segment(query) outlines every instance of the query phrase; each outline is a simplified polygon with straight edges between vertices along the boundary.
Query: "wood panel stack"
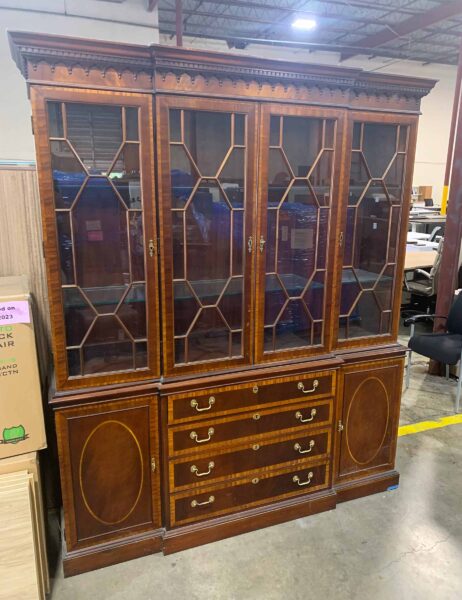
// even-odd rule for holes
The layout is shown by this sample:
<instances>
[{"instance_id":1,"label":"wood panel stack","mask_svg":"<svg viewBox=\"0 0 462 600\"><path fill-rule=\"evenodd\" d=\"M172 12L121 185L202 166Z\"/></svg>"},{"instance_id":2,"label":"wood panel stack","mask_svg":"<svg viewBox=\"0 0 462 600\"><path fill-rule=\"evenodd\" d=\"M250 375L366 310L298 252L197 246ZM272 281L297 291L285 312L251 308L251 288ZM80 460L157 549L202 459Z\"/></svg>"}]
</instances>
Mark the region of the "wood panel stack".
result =
<instances>
[{"instance_id":1,"label":"wood panel stack","mask_svg":"<svg viewBox=\"0 0 462 600\"><path fill-rule=\"evenodd\" d=\"M50 590L46 545L45 527L38 454L36 452L0 460L0 534L2 541L0 552L0 580L4 597L18 598L43 599Z\"/></svg>"},{"instance_id":2,"label":"wood panel stack","mask_svg":"<svg viewBox=\"0 0 462 600\"><path fill-rule=\"evenodd\" d=\"M50 322L44 258L37 174L35 168L0 168L0 209L2 217L0 221L0 277L26 275L30 285L30 291L35 303L35 324L40 371L43 382L48 373L51 354Z\"/></svg>"}]
</instances>

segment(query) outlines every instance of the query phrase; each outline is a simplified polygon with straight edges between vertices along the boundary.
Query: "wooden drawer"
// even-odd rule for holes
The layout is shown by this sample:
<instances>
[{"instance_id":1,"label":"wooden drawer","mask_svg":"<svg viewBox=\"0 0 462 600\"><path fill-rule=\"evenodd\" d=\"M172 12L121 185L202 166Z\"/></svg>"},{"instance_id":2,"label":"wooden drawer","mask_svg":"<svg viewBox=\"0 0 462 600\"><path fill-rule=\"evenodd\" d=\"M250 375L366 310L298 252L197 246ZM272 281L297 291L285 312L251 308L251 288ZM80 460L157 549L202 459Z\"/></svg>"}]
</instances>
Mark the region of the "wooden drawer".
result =
<instances>
[{"instance_id":1,"label":"wooden drawer","mask_svg":"<svg viewBox=\"0 0 462 600\"><path fill-rule=\"evenodd\" d=\"M282 472L264 472L257 476L244 479L223 487L212 487L207 490L198 490L179 493L170 496L172 525L178 525L222 515L244 509L293 496L309 493L328 487L329 483L329 464L321 464L316 466L308 465L293 467Z\"/></svg>"},{"instance_id":2,"label":"wooden drawer","mask_svg":"<svg viewBox=\"0 0 462 600\"><path fill-rule=\"evenodd\" d=\"M332 396L335 392L335 370L313 373L309 373L295 377L274 379L254 382L239 386L229 386L215 389L199 390L193 393L188 393L169 396L168 401L168 423L174 423L210 417L216 415L224 415L254 409L263 406L268 407L292 400L296 401L303 398L316 399Z\"/></svg>"},{"instance_id":3,"label":"wooden drawer","mask_svg":"<svg viewBox=\"0 0 462 600\"><path fill-rule=\"evenodd\" d=\"M263 441L256 443L251 441L237 448L228 449L221 453L211 453L197 457L193 457L171 461L169 465L169 473L172 490L176 490L200 486L227 479L240 477L250 472L264 468L279 467L290 464L297 464L300 460L313 459L319 462L320 457L328 458L331 450L331 428L313 432L307 431L301 431L279 440Z\"/></svg>"},{"instance_id":4,"label":"wooden drawer","mask_svg":"<svg viewBox=\"0 0 462 600\"><path fill-rule=\"evenodd\" d=\"M308 423L313 426L320 426L330 424L332 417L332 399L314 402L308 401L287 407L253 412L238 416L211 420L206 422L192 423L172 427L168 430L169 452L170 457L176 454L208 452L209 447L232 442L238 439L252 438L272 433L278 433L287 430L306 427Z\"/></svg>"}]
</instances>

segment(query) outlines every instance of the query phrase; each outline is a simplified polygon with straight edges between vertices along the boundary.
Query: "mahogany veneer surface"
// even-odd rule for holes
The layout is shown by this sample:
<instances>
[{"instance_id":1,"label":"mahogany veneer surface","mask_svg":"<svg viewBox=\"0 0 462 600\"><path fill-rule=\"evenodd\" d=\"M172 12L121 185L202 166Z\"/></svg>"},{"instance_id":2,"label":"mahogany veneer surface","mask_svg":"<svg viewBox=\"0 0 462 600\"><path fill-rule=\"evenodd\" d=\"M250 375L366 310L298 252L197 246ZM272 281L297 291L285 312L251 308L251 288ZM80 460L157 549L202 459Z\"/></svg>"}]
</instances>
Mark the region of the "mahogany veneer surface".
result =
<instances>
[{"instance_id":1,"label":"mahogany veneer surface","mask_svg":"<svg viewBox=\"0 0 462 600\"><path fill-rule=\"evenodd\" d=\"M13 57L27 82L32 102L55 370L48 401L55 412L64 513L64 572L68 576L161 550L168 553L336 507L336 503L384 490L399 483L394 467L401 387L405 350L396 343L406 234L420 100L436 83L430 80L171 47L134 45L15 32L9 34Z\"/></svg>"}]
</instances>

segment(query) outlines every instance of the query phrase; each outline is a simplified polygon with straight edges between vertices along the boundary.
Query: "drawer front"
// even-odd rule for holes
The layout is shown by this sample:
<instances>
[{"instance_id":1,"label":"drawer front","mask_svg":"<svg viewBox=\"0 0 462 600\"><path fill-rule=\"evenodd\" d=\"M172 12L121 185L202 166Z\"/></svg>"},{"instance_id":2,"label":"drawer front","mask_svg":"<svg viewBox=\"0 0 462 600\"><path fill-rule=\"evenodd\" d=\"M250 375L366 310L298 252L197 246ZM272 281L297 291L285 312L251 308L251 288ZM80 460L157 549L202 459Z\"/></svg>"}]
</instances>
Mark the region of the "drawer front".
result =
<instances>
[{"instance_id":1,"label":"drawer front","mask_svg":"<svg viewBox=\"0 0 462 600\"><path fill-rule=\"evenodd\" d=\"M171 503L172 525L183 524L225 514L293 496L309 493L328 487L329 481L329 468L327 464L302 466L276 473L265 473L259 476L245 479L228 486L211 488L207 491L199 490L171 496Z\"/></svg>"},{"instance_id":2,"label":"drawer front","mask_svg":"<svg viewBox=\"0 0 462 600\"><path fill-rule=\"evenodd\" d=\"M257 436L306 426L308 423L313 426L322 426L330 423L332 416L332 399L323 401L299 403L286 408L252 412L236 417L217 419L204 422L187 424L170 428L168 433L169 441L169 456L179 453L194 452L207 452L209 447L233 441L237 439Z\"/></svg>"},{"instance_id":3,"label":"drawer front","mask_svg":"<svg viewBox=\"0 0 462 600\"><path fill-rule=\"evenodd\" d=\"M326 371L321 373L311 373L290 378L284 378L250 383L239 387L235 386L210 390L200 390L192 394L185 394L170 396L168 400L168 415L169 423L205 418L221 414L230 414L259 407L276 405L284 401L297 400L304 398L317 399L331 396L335 393L334 381L335 371Z\"/></svg>"},{"instance_id":4,"label":"drawer front","mask_svg":"<svg viewBox=\"0 0 462 600\"><path fill-rule=\"evenodd\" d=\"M170 479L173 483L173 489L177 490L186 487L205 485L224 479L235 478L251 471L275 466L280 467L286 463L295 463L305 459L317 459L321 457L328 458L331 447L331 429L312 433L308 431L301 431L282 440L270 441L249 441L245 446L220 454L212 453L179 461L172 461L169 466L170 472Z\"/></svg>"}]
</instances>

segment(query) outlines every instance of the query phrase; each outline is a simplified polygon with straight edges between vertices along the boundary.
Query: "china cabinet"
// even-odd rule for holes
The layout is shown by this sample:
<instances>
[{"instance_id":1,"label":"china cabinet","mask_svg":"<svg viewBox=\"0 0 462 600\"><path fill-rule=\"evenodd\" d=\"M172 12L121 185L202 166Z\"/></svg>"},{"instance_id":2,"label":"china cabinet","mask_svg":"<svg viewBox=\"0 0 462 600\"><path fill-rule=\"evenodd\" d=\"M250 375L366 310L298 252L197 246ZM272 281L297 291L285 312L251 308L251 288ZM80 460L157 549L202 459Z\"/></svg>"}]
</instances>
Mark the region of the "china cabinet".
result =
<instances>
[{"instance_id":1,"label":"china cabinet","mask_svg":"<svg viewBox=\"0 0 462 600\"><path fill-rule=\"evenodd\" d=\"M55 382L48 400L55 413L64 511L64 570L69 575L156 551L167 553L336 507L337 502L388 489L399 483L394 466L404 354L397 337L405 239L420 101L435 81L162 46L147 47L24 33L10 33L11 52L28 84L33 114L52 328Z\"/></svg>"}]
</instances>

